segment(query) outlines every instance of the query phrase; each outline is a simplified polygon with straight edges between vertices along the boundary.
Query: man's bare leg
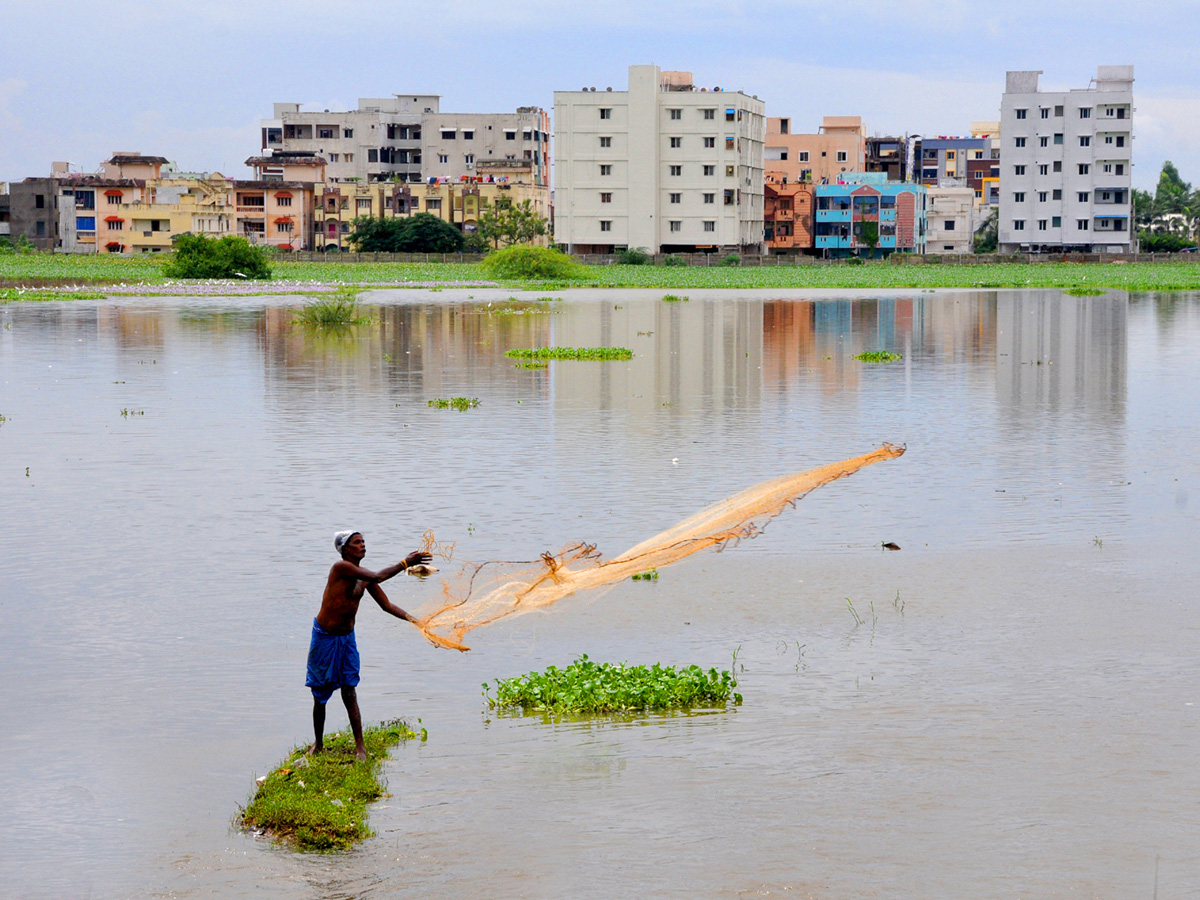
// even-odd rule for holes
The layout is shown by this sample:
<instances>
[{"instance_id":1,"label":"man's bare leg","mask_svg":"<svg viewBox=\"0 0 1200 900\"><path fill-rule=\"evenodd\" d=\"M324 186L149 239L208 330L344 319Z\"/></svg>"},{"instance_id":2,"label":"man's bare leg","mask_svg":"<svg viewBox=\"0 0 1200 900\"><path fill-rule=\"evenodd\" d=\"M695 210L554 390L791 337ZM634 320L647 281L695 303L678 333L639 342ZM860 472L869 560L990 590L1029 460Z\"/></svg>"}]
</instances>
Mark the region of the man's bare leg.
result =
<instances>
[{"instance_id":1,"label":"man's bare leg","mask_svg":"<svg viewBox=\"0 0 1200 900\"><path fill-rule=\"evenodd\" d=\"M323 738L326 710L325 704L314 699L313 718L315 741L309 753L319 753L323 751Z\"/></svg>"},{"instance_id":2,"label":"man's bare leg","mask_svg":"<svg viewBox=\"0 0 1200 900\"><path fill-rule=\"evenodd\" d=\"M364 742L361 717L357 701L355 688L351 686L342 686L341 691L342 697L345 704L356 745L356 755L358 760L363 761L367 760L367 753Z\"/></svg>"}]
</instances>

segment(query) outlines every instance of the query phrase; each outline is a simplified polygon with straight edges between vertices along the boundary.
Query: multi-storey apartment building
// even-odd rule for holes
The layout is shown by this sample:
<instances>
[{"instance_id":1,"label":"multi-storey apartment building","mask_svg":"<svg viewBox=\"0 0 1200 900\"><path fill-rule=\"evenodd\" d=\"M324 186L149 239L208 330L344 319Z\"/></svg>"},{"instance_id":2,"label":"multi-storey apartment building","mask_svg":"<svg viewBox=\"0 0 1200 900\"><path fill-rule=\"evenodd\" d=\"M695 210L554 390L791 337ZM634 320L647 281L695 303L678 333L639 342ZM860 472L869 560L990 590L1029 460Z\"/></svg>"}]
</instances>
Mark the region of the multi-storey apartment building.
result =
<instances>
[{"instance_id":1,"label":"multi-storey apartment building","mask_svg":"<svg viewBox=\"0 0 1200 900\"><path fill-rule=\"evenodd\" d=\"M989 140L984 138L939 136L921 138L918 179L923 185L934 186L944 183L946 179L966 180L969 161L990 158L991 149Z\"/></svg>"},{"instance_id":2,"label":"multi-storey apartment building","mask_svg":"<svg viewBox=\"0 0 1200 900\"><path fill-rule=\"evenodd\" d=\"M262 147L266 151L302 152L320 156L327 161L327 179L334 182L379 181L423 182L432 177L457 178L474 175L482 161L527 161L536 183L550 185L549 114L537 107L519 107L515 113L463 114L441 113L439 95L395 95L390 98L361 98L357 110L305 112L295 103L274 103L274 118L262 122Z\"/></svg>"},{"instance_id":3,"label":"multi-storey apartment building","mask_svg":"<svg viewBox=\"0 0 1200 900\"><path fill-rule=\"evenodd\" d=\"M885 173L889 181L913 181L910 141L909 137L875 136L866 138L865 147L865 163L862 171Z\"/></svg>"},{"instance_id":4,"label":"multi-storey apartment building","mask_svg":"<svg viewBox=\"0 0 1200 900\"><path fill-rule=\"evenodd\" d=\"M842 173L864 171L866 159L866 137L861 117L855 116L830 117L826 116L817 134L794 133L790 118L776 117L768 118L764 152L766 179L770 183L785 184L803 181L814 183L834 183Z\"/></svg>"},{"instance_id":5,"label":"multi-storey apartment building","mask_svg":"<svg viewBox=\"0 0 1200 900\"><path fill-rule=\"evenodd\" d=\"M764 189L764 235L768 252L774 255L792 255L810 250L813 246L814 185L804 182L794 182L786 184L767 182Z\"/></svg>"},{"instance_id":6,"label":"multi-storey apartment building","mask_svg":"<svg viewBox=\"0 0 1200 900\"><path fill-rule=\"evenodd\" d=\"M927 188L926 212L927 216L927 231L926 254L964 254L974 252L973 240L975 228L975 194L973 189L966 186L948 185Z\"/></svg>"},{"instance_id":7,"label":"multi-storey apartment building","mask_svg":"<svg viewBox=\"0 0 1200 900\"><path fill-rule=\"evenodd\" d=\"M846 173L839 184L815 185L814 247L820 252L835 256L872 251L886 255L896 251L921 253L925 251L927 230L926 188L921 184L889 182L885 173Z\"/></svg>"},{"instance_id":8,"label":"multi-storey apartment building","mask_svg":"<svg viewBox=\"0 0 1200 900\"><path fill-rule=\"evenodd\" d=\"M1131 197L1133 78L1133 66L1100 66L1089 88L1046 93L1039 88L1040 71L1008 71L1001 109L1002 156L998 235L1000 253L1049 251L1128 252L1133 246Z\"/></svg>"},{"instance_id":9,"label":"multi-storey apartment building","mask_svg":"<svg viewBox=\"0 0 1200 900\"><path fill-rule=\"evenodd\" d=\"M662 72L655 65L630 66L628 90L555 92L555 239L571 252L610 252L619 248L645 248L655 252L731 249L760 253L763 245L763 192L764 102L744 93L696 87L690 72Z\"/></svg>"}]
</instances>

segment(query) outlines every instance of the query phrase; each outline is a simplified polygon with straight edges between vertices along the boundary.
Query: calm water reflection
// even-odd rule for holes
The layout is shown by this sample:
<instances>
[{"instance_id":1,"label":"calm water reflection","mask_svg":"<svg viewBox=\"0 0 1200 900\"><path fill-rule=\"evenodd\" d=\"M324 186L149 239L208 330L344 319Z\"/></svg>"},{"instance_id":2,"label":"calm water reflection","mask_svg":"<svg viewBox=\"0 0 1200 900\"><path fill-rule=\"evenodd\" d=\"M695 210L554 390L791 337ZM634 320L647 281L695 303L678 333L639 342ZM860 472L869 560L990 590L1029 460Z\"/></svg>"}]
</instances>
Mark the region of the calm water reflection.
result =
<instances>
[{"instance_id":1,"label":"calm water reflection","mask_svg":"<svg viewBox=\"0 0 1200 900\"><path fill-rule=\"evenodd\" d=\"M0 306L0 503L11 549L0 566L0 686L6 725L0 732L0 895L21 898L228 897L733 897L1154 896L1171 899L1200 893L1196 564L1200 294L1067 297L1056 291L949 292L864 296L692 292L688 303L662 303L661 292L559 292L557 302L478 291L371 292L375 323L347 334L314 336L289 325L294 298L157 299ZM427 527L469 559L525 559L578 539L614 554L715 500L762 479L860 453L885 440L908 444L908 454L814 493L752 542L536 615L480 630L468 656L435 651L395 621L366 609L359 623L365 716L423 718L430 741L401 749L387 770L393 795L371 814L377 837L347 856L298 859L230 827L254 779L308 733L302 659L335 528L363 529L377 565L409 550ZM736 647L745 706L729 714L559 724L486 714L478 684L577 656L727 666ZM516 370L505 349L543 344L631 347L631 363L555 363L545 370ZM389 593L409 609L434 599L438 586L400 578ZM873 348L903 353L902 362L872 367L851 358ZM428 399L479 397L471 412L429 409Z\"/></svg>"}]
</instances>

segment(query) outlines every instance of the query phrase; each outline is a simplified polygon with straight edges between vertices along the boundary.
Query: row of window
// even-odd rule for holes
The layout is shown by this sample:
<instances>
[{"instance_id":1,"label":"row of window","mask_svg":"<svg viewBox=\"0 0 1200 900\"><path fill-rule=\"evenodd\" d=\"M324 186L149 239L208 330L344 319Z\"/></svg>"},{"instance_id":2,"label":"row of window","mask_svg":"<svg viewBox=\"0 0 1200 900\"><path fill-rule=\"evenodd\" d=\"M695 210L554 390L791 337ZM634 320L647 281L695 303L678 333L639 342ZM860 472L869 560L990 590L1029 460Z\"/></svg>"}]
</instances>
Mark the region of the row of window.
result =
<instances>
[{"instance_id":1,"label":"row of window","mask_svg":"<svg viewBox=\"0 0 1200 900\"><path fill-rule=\"evenodd\" d=\"M725 121L740 121L743 117L743 110L732 108L725 108ZM681 121L683 117L683 108L670 108L667 110L669 120L676 121ZM702 120L715 120L717 112L716 108L701 108ZM612 120L612 108L599 108L599 119L604 120Z\"/></svg>"},{"instance_id":2,"label":"row of window","mask_svg":"<svg viewBox=\"0 0 1200 900\"><path fill-rule=\"evenodd\" d=\"M668 225L670 232L682 232L682 220L669 220ZM716 220L703 220L703 231L712 233L716 231ZM600 232L611 232L613 224L611 220L600 220Z\"/></svg>"},{"instance_id":3,"label":"row of window","mask_svg":"<svg viewBox=\"0 0 1200 900\"><path fill-rule=\"evenodd\" d=\"M736 191L732 189L726 189L723 193L724 205L734 205L736 198ZM672 192L668 194L668 200L670 204L681 204L683 195L682 192ZM701 194L703 204L715 204L716 192L706 192ZM601 204L608 204L613 202L613 192L600 192L599 196Z\"/></svg>"},{"instance_id":4,"label":"row of window","mask_svg":"<svg viewBox=\"0 0 1200 900\"><path fill-rule=\"evenodd\" d=\"M1105 108L1105 118L1124 119L1128 117L1128 108L1123 106L1110 107ZM1092 117L1092 107L1079 107L1078 112L1079 119L1087 119ZM1015 117L1020 120L1028 118L1028 108L1015 108ZM1055 105L1052 114L1056 117L1063 117L1065 112L1064 105ZM1049 119L1051 115L1051 108L1042 106L1039 110L1041 119Z\"/></svg>"},{"instance_id":5,"label":"row of window","mask_svg":"<svg viewBox=\"0 0 1200 900\"><path fill-rule=\"evenodd\" d=\"M1126 136L1122 134L1116 135L1106 135L1104 143L1108 146L1122 148L1126 146ZM1092 136L1086 135L1078 137L1079 147L1090 147L1092 143ZM1027 146L1027 137L1014 137L1014 147L1023 148ZM1065 136L1061 133L1054 133L1053 138L1054 145L1063 145ZM1043 148L1049 146L1050 136L1040 136L1038 146Z\"/></svg>"},{"instance_id":6,"label":"row of window","mask_svg":"<svg viewBox=\"0 0 1200 900\"><path fill-rule=\"evenodd\" d=\"M675 177L681 177L683 174L683 166L678 164L673 164L668 166L668 175ZM707 164L702 165L702 174L705 176L716 176L717 165ZM599 174L603 177L607 177L612 175L613 164L599 164ZM725 172L726 177L736 177L737 165L725 165Z\"/></svg>"},{"instance_id":7,"label":"row of window","mask_svg":"<svg viewBox=\"0 0 1200 900\"><path fill-rule=\"evenodd\" d=\"M810 151L797 151L797 162L805 163L810 161ZM848 151L836 151L836 162L848 162ZM779 160L786 161L789 159L789 151L783 148L780 152ZM824 159L827 155L826 151L822 151L820 155Z\"/></svg>"},{"instance_id":8,"label":"row of window","mask_svg":"<svg viewBox=\"0 0 1200 900\"><path fill-rule=\"evenodd\" d=\"M524 130L524 140L532 140L540 142L544 139L548 139L549 135L536 130ZM442 140L457 140L459 136L459 128L441 128L440 135ZM461 134L462 140L475 140L475 129L462 129ZM515 129L504 129L504 139L511 141L516 140L517 134Z\"/></svg>"},{"instance_id":9,"label":"row of window","mask_svg":"<svg viewBox=\"0 0 1200 900\"><path fill-rule=\"evenodd\" d=\"M1063 170L1061 161L1056 161L1051 164L1037 164L1038 174L1046 175L1052 172L1060 174ZM1102 168L1103 174L1125 175L1125 163L1103 163ZM1013 167L1014 175L1021 176L1027 174L1027 164L1018 164ZM1077 165L1078 175L1089 175L1091 164L1081 163Z\"/></svg>"},{"instance_id":10,"label":"row of window","mask_svg":"<svg viewBox=\"0 0 1200 900\"><path fill-rule=\"evenodd\" d=\"M1062 217L1054 216L1050 220L1042 219L1037 220L1037 230L1044 231L1050 228L1062 228ZM1121 232L1125 230L1126 223L1124 219L1112 219L1111 224L1106 230ZM1087 232L1090 228L1090 219L1076 219L1076 230ZM1025 230L1026 220L1021 219L1012 220L1013 230L1018 231Z\"/></svg>"}]
</instances>

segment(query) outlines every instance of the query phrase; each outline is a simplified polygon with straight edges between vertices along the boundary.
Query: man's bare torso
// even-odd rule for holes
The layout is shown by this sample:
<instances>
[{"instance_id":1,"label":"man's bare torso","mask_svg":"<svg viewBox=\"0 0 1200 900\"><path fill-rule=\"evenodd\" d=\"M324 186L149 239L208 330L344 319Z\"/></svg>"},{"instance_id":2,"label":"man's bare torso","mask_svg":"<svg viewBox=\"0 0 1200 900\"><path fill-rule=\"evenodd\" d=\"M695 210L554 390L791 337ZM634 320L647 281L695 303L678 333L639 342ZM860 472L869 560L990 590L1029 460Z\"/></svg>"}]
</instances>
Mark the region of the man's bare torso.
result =
<instances>
[{"instance_id":1,"label":"man's bare torso","mask_svg":"<svg viewBox=\"0 0 1200 900\"><path fill-rule=\"evenodd\" d=\"M341 635L350 633L354 629L355 619L361 600L368 583L348 575L344 570L349 566L344 562L337 562L331 568L316 621L321 628L330 634Z\"/></svg>"}]
</instances>

